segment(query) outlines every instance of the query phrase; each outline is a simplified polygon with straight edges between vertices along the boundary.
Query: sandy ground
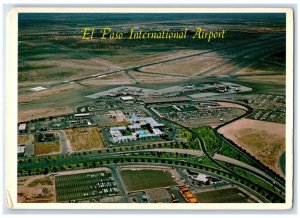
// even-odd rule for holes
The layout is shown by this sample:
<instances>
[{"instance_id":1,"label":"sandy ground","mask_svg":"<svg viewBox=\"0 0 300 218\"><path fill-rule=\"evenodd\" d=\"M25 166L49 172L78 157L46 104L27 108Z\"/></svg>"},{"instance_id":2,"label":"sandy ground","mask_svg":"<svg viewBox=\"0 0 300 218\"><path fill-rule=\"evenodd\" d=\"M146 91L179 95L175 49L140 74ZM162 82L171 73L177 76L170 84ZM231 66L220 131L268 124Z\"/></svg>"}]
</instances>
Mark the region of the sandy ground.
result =
<instances>
[{"instance_id":1,"label":"sandy ground","mask_svg":"<svg viewBox=\"0 0 300 218\"><path fill-rule=\"evenodd\" d=\"M219 132L239 145L244 148L263 163L269 167L277 173L283 176L279 166L279 160L281 155L285 150L285 124L273 123L269 122L246 119L242 119L232 123L220 129Z\"/></svg>"},{"instance_id":2,"label":"sandy ground","mask_svg":"<svg viewBox=\"0 0 300 218\"><path fill-rule=\"evenodd\" d=\"M172 75L183 75L187 76L196 75L200 75L205 71L211 69L214 65L222 63L225 59L220 56L213 57L209 56L210 57L204 56L194 56L196 57L192 57L184 59L177 60L165 63L153 65L148 67L144 67L140 70L147 72L155 72L164 73Z\"/></svg>"},{"instance_id":3,"label":"sandy ground","mask_svg":"<svg viewBox=\"0 0 300 218\"><path fill-rule=\"evenodd\" d=\"M33 140L33 136L32 134L29 134L25 135L18 135L18 144L24 144L31 143Z\"/></svg>"},{"instance_id":4,"label":"sandy ground","mask_svg":"<svg viewBox=\"0 0 300 218\"><path fill-rule=\"evenodd\" d=\"M199 51L201 50L181 50L177 51L173 51L171 52L169 51L156 53L152 54L148 54L146 53L142 55L139 53L132 52L127 55L123 54L103 57L103 59L105 59L115 63L124 67L130 67L144 65L150 63L162 61L167 60L171 60L177 58L186 56L194 54L201 52L205 52L205 50Z\"/></svg>"},{"instance_id":5,"label":"sandy ground","mask_svg":"<svg viewBox=\"0 0 300 218\"><path fill-rule=\"evenodd\" d=\"M67 91L79 88L81 86L77 84L67 84L65 85L59 86L48 89L42 91L25 93L26 94L20 94L18 97L18 103L27 103L39 100L43 98L45 98L49 96L60 94Z\"/></svg>"},{"instance_id":6,"label":"sandy ground","mask_svg":"<svg viewBox=\"0 0 300 218\"><path fill-rule=\"evenodd\" d=\"M114 74L102 77L98 78L100 77L91 78L86 80L82 80L81 83L81 84L88 85L105 86L112 85L130 85L135 83L135 81L127 76L125 73L114 73Z\"/></svg>"},{"instance_id":7,"label":"sandy ground","mask_svg":"<svg viewBox=\"0 0 300 218\"><path fill-rule=\"evenodd\" d=\"M103 148L105 146L102 138L99 132L97 127L93 127L89 128L78 128L65 130L65 132L70 143L72 151L87 150Z\"/></svg>"},{"instance_id":8,"label":"sandy ground","mask_svg":"<svg viewBox=\"0 0 300 218\"><path fill-rule=\"evenodd\" d=\"M248 76L238 77L242 80L247 80L263 82L271 82L275 83L284 84L286 83L286 75L269 75L271 76L261 75L262 76L256 75L258 76Z\"/></svg>"},{"instance_id":9,"label":"sandy ground","mask_svg":"<svg viewBox=\"0 0 300 218\"><path fill-rule=\"evenodd\" d=\"M73 108L65 107L54 107L52 108L33 109L18 111L18 122L23 122L28 121L34 119L51 116L54 116L69 113L73 112Z\"/></svg>"},{"instance_id":10,"label":"sandy ground","mask_svg":"<svg viewBox=\"0 0 300 218\"><path fill-rule=\"evenodd\" d=\"M231 107L243 109L243 110L247 110L247 108L241 105L233 103L225 102L216 102L219 104L223 107Z\"/></svg>"},{"instance_id":11,"label":"sandy ground","mask_svg":"<svg viewBox=\"0 0 300 218\"><path fill-rule=\"evenodd\" d=\"M55 188L54 177L50 176L40 175L36 176L20 177L18 179L18 187L17 189L18 197L17 201L20 203L46 203L55 202ZM48 191L45 193L43 193L43 188L44 188ZM47 182L38 182L43 180Z\"/></svg>"}]
</instances>

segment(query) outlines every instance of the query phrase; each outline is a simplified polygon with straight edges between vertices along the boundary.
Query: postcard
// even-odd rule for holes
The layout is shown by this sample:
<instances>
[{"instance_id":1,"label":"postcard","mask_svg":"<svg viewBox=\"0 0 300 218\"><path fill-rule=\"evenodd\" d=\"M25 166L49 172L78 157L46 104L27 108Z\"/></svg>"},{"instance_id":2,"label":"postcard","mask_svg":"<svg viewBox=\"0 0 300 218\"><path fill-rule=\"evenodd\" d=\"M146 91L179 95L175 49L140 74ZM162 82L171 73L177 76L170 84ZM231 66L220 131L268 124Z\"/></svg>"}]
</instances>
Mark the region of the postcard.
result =
<instances>
[{"instance_id":1,"label":"postcard","mask_svg":"<svg viewBox=\"0 0 300 218\"><path fill-rule=\"evenodd\" d=\"M7 61L6 74L6 185L7 207L14 209L139 209L202 210L291 209L293 203L293 10L288 8L100 8L14 7L7 13L6 57Z\"/></svg>"}]
</instances>

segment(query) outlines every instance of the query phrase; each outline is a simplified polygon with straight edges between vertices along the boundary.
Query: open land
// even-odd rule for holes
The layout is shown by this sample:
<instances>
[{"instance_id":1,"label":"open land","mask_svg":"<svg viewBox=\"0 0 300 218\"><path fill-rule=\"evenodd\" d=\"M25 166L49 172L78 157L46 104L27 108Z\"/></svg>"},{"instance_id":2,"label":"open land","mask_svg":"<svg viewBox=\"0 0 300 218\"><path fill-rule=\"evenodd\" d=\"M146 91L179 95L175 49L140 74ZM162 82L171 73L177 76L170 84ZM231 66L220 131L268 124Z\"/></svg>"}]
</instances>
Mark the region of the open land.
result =
<instances>
[{"instance_id":1,"label":"open land","mask_svg":"<svg viewBox=\"0 0 300 218\"><path fill-rule=\"evenodd\" d=\"M81 128L71 129L65 130L67 136L70 141L72 148L73 151L87 150L103 148L104 147L104 143L100 134L97 128L93 127L89 127L91 128Z\"/></svg>"},{"instance_id":2,"label":"open land","mask_svg":"<svg viewBox=\"0 0 300 218\"><path fill-rule=\"evenodd\" d=\"M31 135L18 135L18 144L24 144L30 141L31 141Z\"/></svg>"},{"instance_id":3,"label":"open land","mask_svg":"<svg viewBox=\"0 0 300 218\"><path fill-rule=\"evenodd\" d=\"M26 177L18 178L18 202L21 203L46 203L55 202L54 179L52 176L46 175L39 175L37 176L30 176Z\"/></svg>"},{"instance_id":4,"label":"open land","mask_svg":"<svg viewBox=\"0 0 300 218\"><path fill-rule=\"evenodd\" d=\"M225 189L216 190L201 192L197 193L196 196L200 203L253 203L256 202L252 199L246 194L240 191L239 189L235 188L227 188Z\"/></svg>"},{"instance_id":5,"label":"open land","mask_svg":"<svg viewBox=\"0 0 300 218\"><path fill-rule=\"evenodd\" d=\"M154 170L144 169L135 169L137 170L131 169L133 170L122 170L121 169L120 174L125 185L127 192L149 189L153 188L164 187L173 186L177 184L172 177L171 173L167 171Z\"/></svg>"},{"instance_id":6,"label":"open land","mask_svg":"<svg viewBox=\"0 0 300 218\"><path fill-rule=\"evenodd\" d=\"M50 154L52 154L59 153L60 149L60 146L58 142L45 142L43 143L36 143L34 146L34 151L35 155Z\"/></svg>"},{"instance_id":7,"label":"open land","mask_svg":"<svg viewBox=\"0 0 300 218\"><path fill-rule=\"evenodd\" d=\"M281 156L285 149L285 124L280 124L246 119L242 119L224 127L219 130L219 132L236 143L244 148L254 156L277 173L282 175L279 165L279 160Z\"/></svg>"}]
</instances>

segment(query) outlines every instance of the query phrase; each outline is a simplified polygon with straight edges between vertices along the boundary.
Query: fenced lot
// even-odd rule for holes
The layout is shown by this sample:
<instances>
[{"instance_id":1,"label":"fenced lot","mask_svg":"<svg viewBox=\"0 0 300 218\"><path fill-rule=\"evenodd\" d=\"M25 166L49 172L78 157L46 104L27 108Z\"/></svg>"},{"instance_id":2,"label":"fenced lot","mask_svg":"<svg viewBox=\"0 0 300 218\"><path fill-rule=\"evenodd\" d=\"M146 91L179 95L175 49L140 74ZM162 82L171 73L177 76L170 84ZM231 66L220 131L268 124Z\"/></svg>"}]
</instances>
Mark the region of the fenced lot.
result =
<instances>
[{"instance_id":1,"label":"fenced lot","mask_svg":"<svg viewBox=\"0 0 300 218\"><path fill-rule=\"evenodd\" d=\"M103 197L115 196L119 194L118 188L116 186L113 180L111 173L104 171L100 171L98 172L84 173L68 175L58 176L55 178L56 196L56 202L84 201L92 199L99 199Z\"/></svg>"}]
</instances>

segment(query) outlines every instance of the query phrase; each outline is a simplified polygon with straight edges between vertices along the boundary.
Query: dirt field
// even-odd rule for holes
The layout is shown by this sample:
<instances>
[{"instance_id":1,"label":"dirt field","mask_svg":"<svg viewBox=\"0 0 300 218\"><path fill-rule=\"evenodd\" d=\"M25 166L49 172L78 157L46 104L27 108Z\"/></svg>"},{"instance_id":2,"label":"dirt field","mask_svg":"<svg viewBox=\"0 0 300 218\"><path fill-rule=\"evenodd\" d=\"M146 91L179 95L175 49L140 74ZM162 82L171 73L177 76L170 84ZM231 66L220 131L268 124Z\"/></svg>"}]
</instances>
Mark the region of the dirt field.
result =
<instances>
[{"instance_id":1,"label":"dirt field","mask_svg":"<svg viewBox=\"0 0 300 218\"><path fill-rule=\"evenodd\" d=\"M78 84L67 84L61 86L55 87L41 91L36 92L32 92L24 94L20 94L18 97L18 103L27 103L39 100L39 99L54 95L61 94L64 92L71 90L76 89L80 87Z\"/></svg>"},{"instance_id":2,"label":"dirt field","mask_svg":"<svg viewBox=\"0 0 300 218\"><path fill-rule=\"evenodd\" d=\"M220 129L219 132L228 138L232 140L245 149L267 166L269 167L277 173L283 175L280 169L279 164L279 160L281 155L285 149L285 124L281 124L262 121L253 120L247 119L242 119L226 126Z\"/></svg>"},{"instance_id":3,"label":"dirt field","mask_svg":"<svg viewBox=\"0 0 300 218\"><path fill-rule=\"evenodd\" d=\"M256 75L258 76L248 76L238 77L242 80L246 80L262 82L270 82L274 83L285 84L286 80L286 76L284 75L275 75L265 76L267 75L260 76Z\"/></svg>"},{"instance_id":4,"label":"dirt field","mask_svg":"<svg viewBox=\"0 0 300 218\"><path fill-rule=\"evenodd\" d=\"M97 128L96 127L93 127L89 128L81 128L69 129L65 131L71 145L71 149L74 151L87 150L103 148L104 147L104 143L102 138Z\"/></svg>"},{"instance_id":5,"label":"dirt field","mask_svg":"<svg viewBox=\"0 0 300 218\"><path fill-rule=\"evenodd\" d=\"M104 54L103 59L113 62L124 67L130 67L137 66L160 61L169 60L194 54L199 53L199 50L178 50L180 51L175 51L169 52L171 51L162 52L156 53L158 52L148 52L150 51L145 52L133 51L124 53L123 51L114 53L114 55L105 56Z\"/></svg>"},{"instance_id":6,"label":"dirt field","mask_svg":"<svg viewBox=\"0 0 300 218\"><path fill-rule=\"evenodd\" d=\"M156 72L168 74L173 75L184 75L188 76L195 75L200 75L207 70L211 69L214 65L218 64L224 61L224 59L216 54L215 55L211 54L210 56L197 56L170 62L159 64L154 65L147 67L142 68L141 70L147 72ZM217 73L220 74L220 72Z\"/></svg>"},{"instance_id":7,"label":"dirt field","mask_svg":"<svg viewBox=\"0 0 300 218\"><path fill-rule=\"evenodd\" d=\"M55 198L54 177L39 175L40 176L19 177L18 180L18 186L17 191L18 197L17 199L18 203L47 203L54 202Z\"/></svg>"},{"instance_id":8,"label":"dirt field","mask_svg":"<svg viewBox=\"0 0 300 218\"><path fill-rule=\"evenodd\" d=\"M43 143L38 143L34 145L35 149L34 151L35 155L50 154L59 153L60 150L60 146L58 142L45 142Z\"/></svg>"},{"instance_id":9,"label":"dirt field","mask_svg":"<svg viewBox=\"0 0 300 218\"><path fill-rule=\"evenodd\" d=\"M227 102L216 102L218 103L223 107L228 107L239 108L245 110L247 110L247 108L246 108L241 105Z\"/></svg>"},{"instance_id":10,"label":"dirt field","mask_svg":"<svg viewBox=\"0 0 300 218\"><path fill-rule=\"evenodd\" d=\"M28 135L18 135L18 144L25 144L29 142L29 140L32 140L31 134L26 134Z\"/></svg>"},{"instance_id":11,"label":"dirt field","mask_svg":"<svg viewBox=\"0 0 300 218\"><path fill-rule=\"evenodd\" d=\"M61 115L59 114L64 114L73 112L73 108L63 107L54 107L52 108L48 108L34 109L18 111L18 122L23 122L43 117Z\"/></svg>"}]
</instances>

